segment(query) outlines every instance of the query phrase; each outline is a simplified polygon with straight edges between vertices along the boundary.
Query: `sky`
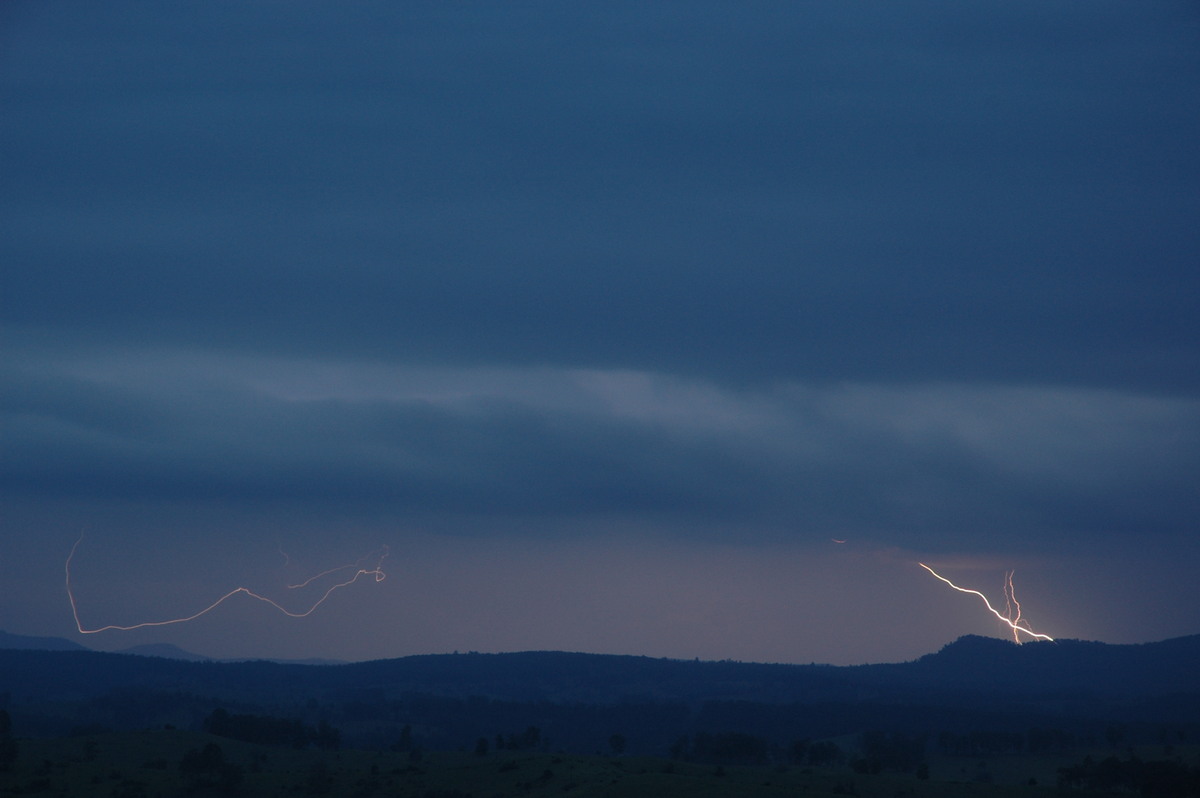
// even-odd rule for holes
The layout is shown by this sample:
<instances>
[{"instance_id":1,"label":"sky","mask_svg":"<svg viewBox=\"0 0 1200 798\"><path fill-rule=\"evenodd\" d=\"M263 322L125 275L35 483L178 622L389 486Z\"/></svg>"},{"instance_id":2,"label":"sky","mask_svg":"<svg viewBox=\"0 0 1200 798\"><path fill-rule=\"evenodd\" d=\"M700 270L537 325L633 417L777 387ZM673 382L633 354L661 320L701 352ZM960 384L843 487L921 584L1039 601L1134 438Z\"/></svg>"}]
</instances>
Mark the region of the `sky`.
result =
<instances>
[{"instance_id":1,"label":"sky","mask_svg":"<svg viewBox=\"0 0 1200 798\"><path fill-rule=\"evenodd\" d=\"M1052 636L1133 644L1200 632L1200 92L1200 11L1195 3L1044 0L628 3L204 2L7 2L0 5L0 630L67 637L103 651L166 642L209 656L362 659L457 651L567 650L666 657L833 664L908 661L966 634L1009 635L976 596L952 591L918 562L1003 604L1007 571L1031 629ZM189 617L239 587L247 588L187 623L94 631Z\"/></svg>"}]
</instances>

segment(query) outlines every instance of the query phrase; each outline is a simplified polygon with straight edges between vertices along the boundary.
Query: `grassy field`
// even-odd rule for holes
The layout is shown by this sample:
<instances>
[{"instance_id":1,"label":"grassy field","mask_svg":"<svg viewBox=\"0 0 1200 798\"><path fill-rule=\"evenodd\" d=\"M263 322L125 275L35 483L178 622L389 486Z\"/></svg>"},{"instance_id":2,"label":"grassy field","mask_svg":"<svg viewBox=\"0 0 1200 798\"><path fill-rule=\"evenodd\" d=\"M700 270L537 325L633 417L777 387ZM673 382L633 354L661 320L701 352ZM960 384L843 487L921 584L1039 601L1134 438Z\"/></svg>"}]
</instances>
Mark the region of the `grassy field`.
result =
<instances>
[{"instance_id":1,"label":"grassy field","mask_svg":"<svg viewBox=\"0 0 1200 798\"><path fill-rule=\"evenodd\" d=\"M244 796L406 796L416 798L494 798L509 796L568 796L572 798L666 798L834 796L953 798L957 796L1037 796L1054 792L1052 775L1030 787L1025 772L1045 773L1046 763L1015 756L1014 761L938 761L931 764L931 780L919 780L910 775L852 773L849 768L719 767L640 757L571 756L530 752L505 752L483 756L450 752L417 756L376 751L299 751L242 743L197 732L165 730L109 733L62 739L22 739L16 767L0 776L0 794L128 798L240 794ZM980 768L989 769L992 784L979 783Z\"/></svg>"},{"instance_id":2,"label":"grassy field","mask_svg":"<svg viewBox=\"0 0 1200 798\"><path fill-rule=\"evenodd\" d=\"M572 798L689 798L859 795L874 797L1036 796L1053 794L1057 767L1067 762L1046 757L932 758L928 781L901 774L858 775L847 768L743 767L699 765L654 758L578 756L547 753L503 752L481 756L455 752L414 755L372 751L301 751L243 743L196 732L157 730L44 740L19 740L20 756L10 772L0 772L0 795L30 795L128 798L213 795L274 796L409 796L416 798L498 798L502 796L568 796Z\"/></svg>"}]
</instances>

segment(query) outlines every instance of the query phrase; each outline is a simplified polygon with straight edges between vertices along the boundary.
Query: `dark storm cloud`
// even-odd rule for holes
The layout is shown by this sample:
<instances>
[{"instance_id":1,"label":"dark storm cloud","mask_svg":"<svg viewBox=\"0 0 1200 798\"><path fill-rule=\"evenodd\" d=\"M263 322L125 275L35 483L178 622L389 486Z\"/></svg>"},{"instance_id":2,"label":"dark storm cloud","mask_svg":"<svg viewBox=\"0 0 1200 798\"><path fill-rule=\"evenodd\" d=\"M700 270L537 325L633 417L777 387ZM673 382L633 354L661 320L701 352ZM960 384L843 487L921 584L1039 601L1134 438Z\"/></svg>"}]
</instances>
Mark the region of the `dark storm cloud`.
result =
<instances>
[{"instance_id":1,"label":"dark storm cloud","mask_svg":"<svg viewBox=\"0 0 1200 798\"><path fill-rule=\"evenodd\" d=\"M75 629L61 595L62 558L83 526L93 542L78 568L90 618L122 613L110 576L120 575L135 610L180 565L199 602L297 542L312 562L342 562L347 547L393 545L398 577L355 595L376 611L331 602L321 643L302 623L219 635L229 654L270 655L272 635L292 635L296 656L381 656L460 648L600 648L675 656L864 660L926 653L959 628L932 619L943 595L914 562L929 555L966 570L974 585L1017 565L1049 625L1121 641L1195 631L1193 604L1163 605L1193 583L1200 443L1200 147L1200 17L1193 2L884 2L612 4L146 3L0 2L0 485L0 626L32 634Z\"/></svg>"},{"instance_id":2,"label":"dark storm cloud","mask_svg":"<svg viewBox=\"0 0 1200 798\"><path fill-rule=\"evenodd\" d=\"M1194 6L1047 2L626 6L209 5L10 4L0 63L2 326L6 340L4 488L9 496L313 507L354 516L500 518L570 537L598 518L646 518L671 533L756 541L862 535L884 544L956 548L1069 544L1080 536L1181 541L1196 514L1200 253L1200 54Z\"/></svg>"},{"instance_id":3,"label":"dark storm cloud","mask_svg":"<svg viewBox=\"0 0 1200 798\"><path fill-rule=\"evenodd\" d=\"M515 518L534 530L567 519L647 517L678 535L715 535L732 540L819 540L832 533L869 537L890 544L990 548L997 541L1049 544L1046 533L1173 540L1189 533L1197 505L1190 476L1200 465L1200 410L1194 402L1078 392L990 390L846 388L729 393L708 386L629 374L398 374L384 387L362 369L338 367L313 395L297 396L294 389L321 367L293 363L291 372L244 361L157 369L155 357L131 359L150 366L139 378L118 363L65 366L58 376L11 369L1 417L7 443L2 475L9 496L231 503L242 506L315 506L360 516L417 519L442 515L481 519Z\"/></svg>"},{"instance_id":4,"label":"dark storm cloud","mask_svg":"<svg viewBox=\"0 0 1200 798\"><path fill-rule=\"evenodd\" d=\"M1191 135L1200 119L1195 14L1187 7L1010 3L971 8L924 2L903 5L604 7L414 8L382 4L350 12L314 4L286 9L213 4L135 10L72 6L69 24L49 10L24 8L2 67L8 187L3 204L8 274L3 320L14 334L141 343L156 339L201 347L432 363L589 366L649 369L714 378L1009 381L1194 392L1194 370L1200 163ZM58 23L55 49L21 37L23 29Z\"/></svg>"},{"instance_id":5,"label":"dark storm cloud","mask_svg":"<svg viewBox=\"0 0 1200 798\"><path fill-rule=\"evenodd\" d=\"M415 515L431 512L555 514L726 511L746 500L733 498L735 480L750 488L749 465L739 465L714 444L670 435L669 431L569 412L537 412L505 402L484 402L453 410L419 401L289 401L227 386L203 387L193 384L171 389L105 385L82 379L29 380L8 374L4 416L8 444L4 467L5 483L28 491L144 499L316 502L393 504ZM726 484L723 489L708 482L717 473Z\"/></svg>"}]
</instances>

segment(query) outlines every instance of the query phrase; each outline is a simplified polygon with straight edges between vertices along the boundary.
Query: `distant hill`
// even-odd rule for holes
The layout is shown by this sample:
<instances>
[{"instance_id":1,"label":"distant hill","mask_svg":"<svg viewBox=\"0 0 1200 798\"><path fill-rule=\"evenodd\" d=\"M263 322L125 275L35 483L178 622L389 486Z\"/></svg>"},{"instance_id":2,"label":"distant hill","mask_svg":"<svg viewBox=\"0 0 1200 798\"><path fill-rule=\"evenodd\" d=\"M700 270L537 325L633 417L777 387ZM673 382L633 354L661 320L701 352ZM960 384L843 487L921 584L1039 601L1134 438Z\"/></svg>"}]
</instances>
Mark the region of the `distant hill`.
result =
<instances>
[{"instance_id":1,"label":"distant hill","mask_svg":"<svg viewBox=\"0 0 1200 798\"><path fill-rule=\"evenodd\" d=\"M1116 645L1076 640L1037 641L1018 645L1005 640L969 635L952 642L939 651L903 665L863 666L878 684L924 689L978 691L1031 695L1099 693L1115 696L1159 695L1200 690L1200 634L1147 644Z\"/></svg>"},{"instance_id":2,"label":"distant hill","mask_svg":"<svg viewBox=\"0 0 1200 798\"><path fill-rule=\"evenodd\" d=\"M211 658L187 651L172 644L160 643L140 645L121 650L119 653L197 662L210 661Z\"/></svg>"},{"instance_id":3,"label":"distant hill","mask_svg":"<svg viewBox=\"0 0 1200 798\"><path fill-rule=\"evenodd\" d=\"M63 651L94 651L94 650L66 638L30 636L8 633L0 629L0 650ZM114 653L195 662L218 661L211 657L185 650L173 644L163 643L139 645L120 650ZM264 661L284 664L307 665L339 665L347 663L340 660L317 658L290 660L284 659L239 658L221 661L234 662Z\"/></svg>"},{"instance_id":4,"label":"distant hill","mask_svg":"<svg viewBox=\"0 0 1200 798\"><path fill-rule=\"evenodd\" d=\"M279 664L309 666L323 666L342 665L351 664L344 660L321 658L281 659L272 658L264 660L260 659L235 659L221 660L228 662L243 661L266 661Z\"/></svg>"},{"instance_id":5,"label":"distant hill","mask_svg":"<svg viewBox=\"0 0 1200 798\"><path fill-rule=\"evenodd\" d=\"M78 727L144 728L166 724L195 729L215 707L303 719L310 725L329 718L356 745L390 745L408 724L423 733L426 745L457 748L501 732L514 733L536 725L569 751L601 751L615 728L629 734L633 751L661 752L681 737L707 730L754 734L781 744L790 739L836 737L868 729L961 734L980 729L1022 734L1034 728L1056 729L1060 739L1098 739L1115 725L1149 740L1169 727L1190 739L1200 732L1200 641L1200 635L1140 645L1116 645L1079 641L1016 643L968 635L914 662L850 667L694 661L560 652L428 655L337 665L183 659L175 647L139 648L137 654L28 648L0 650L0 693L27 734L56 735Z\"/></svg>"},{"instance_id":6,"label":"distant hill","mask_svg":"<svg viewBox=\"0 0 1200 798\"><path fill-rule=\"evenodd\" d=\"M64 638L52 637L29 636L10 633L0 630L0 649L17 649L51 651L83 651L88 650L84 646Z\"/></svg>"},{"instance_id":7,"label":"distant hill","mask_svg":"<svg viewBox=\"0 0 1200 798\"><path fill-rule=\"evenodd\" d=\"M868 698L908 701L927 694L1007 696L1023 701L1098 693L1114 698L1200 692L1200 635L1140 645L1114 645L1073 640L1016 644L993 638L965 636L936 652L909 663L858 666L794 665L676 660L634 656L549 652L427 655L336 665L318 665L264 661L217 662L169 646L137 647L128 655L94 652L58 638L28 638L0 633L0 675L19 676L7 689L51 698L56 693L92 694L129 686L181 688L202 692L219 682L224 690L269 696L302 688L316 694L353 690L397 694L416 691L451 697L484 696L508 700L605 704L629 699L667 701L747 700L768 703L862 700Z\"/></svg>"}]
</instances>

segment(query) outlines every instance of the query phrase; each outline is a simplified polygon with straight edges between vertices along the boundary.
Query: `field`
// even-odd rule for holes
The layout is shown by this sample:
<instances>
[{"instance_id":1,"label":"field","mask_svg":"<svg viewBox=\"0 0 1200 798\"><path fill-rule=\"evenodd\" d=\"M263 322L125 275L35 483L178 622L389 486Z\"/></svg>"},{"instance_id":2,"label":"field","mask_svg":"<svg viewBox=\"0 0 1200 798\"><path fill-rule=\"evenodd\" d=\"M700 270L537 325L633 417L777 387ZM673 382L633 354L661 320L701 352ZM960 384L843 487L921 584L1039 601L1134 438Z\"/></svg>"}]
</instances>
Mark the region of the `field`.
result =
<instances>
[{"instance_id":1,"label":"field","mask_svg":"<svg viewBox=\"0 0 1200 798\"><path fill-rule=\"evenodd\" d=\"M0 772L0 795L30 795L128 798L223 795L272 796L409 796L416 798L496 798L511 796L691 798L855 795L877 797L1033 796L1055 794L1056 770L1068 760L1023 755L983 758L934 757L927 780L904 774L862 774L845 767L807 768L782 766L728 767L693 764L657 758L582 756L537 752L497 752L481 755L463 752L407 753L347 750L339 751L296 750L250 744L190 731L157 730L107 733L67 738L19 740L20 755L9 772ZM1198 752L1190 750L1174 752L1194 761Z\"/></svg>"}]
</instances>

